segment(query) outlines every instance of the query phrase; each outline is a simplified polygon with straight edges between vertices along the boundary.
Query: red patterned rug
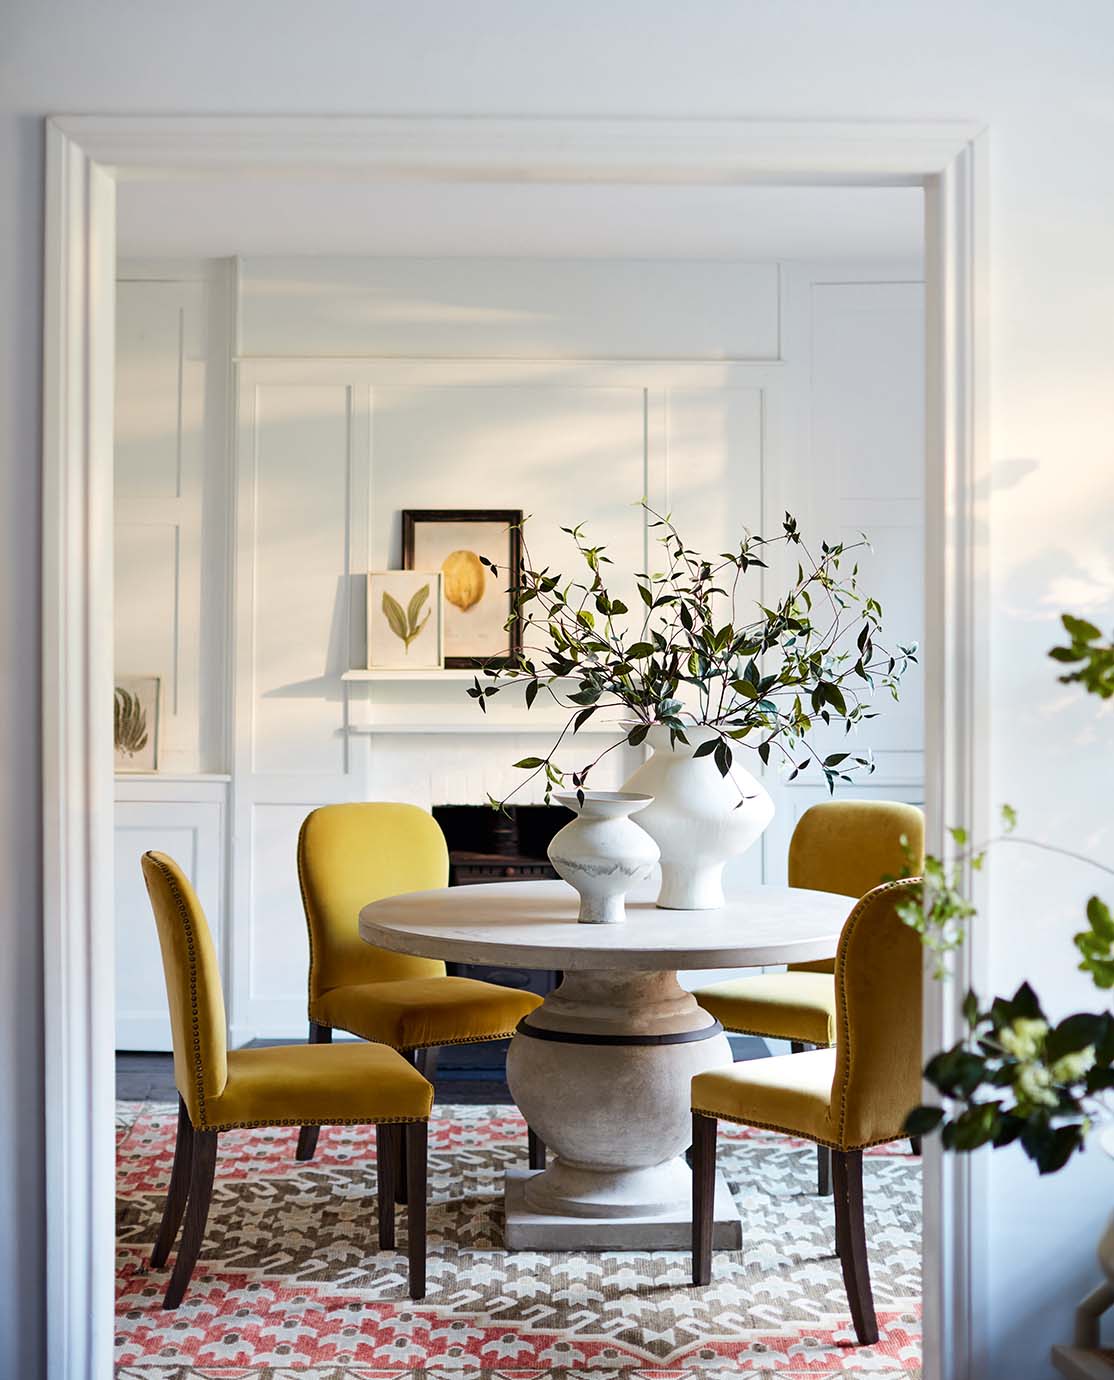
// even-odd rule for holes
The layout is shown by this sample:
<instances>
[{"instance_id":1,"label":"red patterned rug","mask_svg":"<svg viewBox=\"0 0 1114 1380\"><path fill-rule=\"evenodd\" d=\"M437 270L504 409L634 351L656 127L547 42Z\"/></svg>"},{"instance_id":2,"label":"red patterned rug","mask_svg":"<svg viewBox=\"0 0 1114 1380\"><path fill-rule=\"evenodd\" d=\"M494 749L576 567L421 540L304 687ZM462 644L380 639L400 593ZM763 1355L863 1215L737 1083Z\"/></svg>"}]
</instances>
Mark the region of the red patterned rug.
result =
<instances>
[{"instance_id":1,"label":"red patterned rug","mask_svg":"<svg viewBox=\"0 0 1114 1380\"><path fill-rule=\"evenodd\" d=\"M165 1105L120 1104L118 1137L117 1380L525 1380L697 1380L740 1375L792 1380L840 1375L905 1380L920 1374L920 1165L901 1144L868 1153L866 1169L867 1231L881 1340L872 1348L855 1347L833 1236L831 1200L816 1196L814 1147L773 1135L722 1125L719 1160L742 1211L746 1249L716 1253L713 1284L697 1290L686 1286L690 1258L682 1252L508 1253L501 1248L501 1185L504 1167L526 1159L525 1125L513 1107L440 1106L430 1131L429 1297L417 1306L407 1299L404 1256L374 1249L374 1131L341 1126L323 1131L315 1161L299 1165L293 1158L296 1132L280 1128L222 1134L207 1239L186 1300L176 1314L159 1308L168 1274L146 1268L173 1154L176 1111Z\"/></svg>"}]
</instances>

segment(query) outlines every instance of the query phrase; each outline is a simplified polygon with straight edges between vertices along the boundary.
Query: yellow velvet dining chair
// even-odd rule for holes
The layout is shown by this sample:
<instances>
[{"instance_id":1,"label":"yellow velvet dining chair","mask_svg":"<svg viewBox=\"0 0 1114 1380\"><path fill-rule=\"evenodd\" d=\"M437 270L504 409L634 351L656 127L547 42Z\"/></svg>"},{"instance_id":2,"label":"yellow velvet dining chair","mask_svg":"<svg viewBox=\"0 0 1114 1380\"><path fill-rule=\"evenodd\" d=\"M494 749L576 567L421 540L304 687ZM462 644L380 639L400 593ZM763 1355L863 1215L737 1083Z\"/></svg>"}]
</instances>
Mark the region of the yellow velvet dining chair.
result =
<instances>
[{"instance_id":1,"label":"yellow velvet dining chair","mask_svg":"<svg viewBox=\"0 0 1114 1380\"><path fill-rule=\"evenodd\" d=\"M885 881L923 870L924 830L923 813L913 805L891 800L822 801L804 812L793 831L788 858L788 885L858 898ZM697 1002L731 1032L790 1041L793 1051L833 1045L835 1038L834 958L790 965L785 973L755 975L713 984L693 992ZM825 1148L818 1148L818 1192L830 1192L830 1163Z\"/></svg>"},{"instance_id":2,"label":"yellow velvet dining chair","mask_svg":"<svg viewBox=\"0 0 1114 1380\"><path fill-rule=\"evenodd\" d=\"M439 825L427 811L402 803L361 802L324 806L309 813L301 828L297 852L298 872L309 935L309 1042L329 1043L334 1028L397 1049L432 1079L436 1052L441 1046L490 1041L512 1036L519 1021L542 1003L537 994L474 979L447 975L443 961L390 952L364 943L358 931L359 912L367 903L393 895L445 887L448 880L448 850ZM308 1124L300 1134L296 1158L306 1161L314 1155L318 1131ZM532 1168L544 1167L544 1145L531 1132L528 1157ZM405 1201L405 1175L398 1183L399 1201Z\"/></svg>"},{"instance_id":3,"label":"yellow velvet dining chair","mask_svg":"<svg viewBox=\"0 0 1114 1380\"><path fill-rule=\"evenodd\" d=\"M182 1236L163 1306L174 1310L182 1301L200 1252L210 1208L219 1134L232 1129L277 1126L372 1124L376 1125L379 1247L386 1250L395 1246L395 1185L404 1163L409 1172L408 1251L410 1297L425 1297L427 1131L433 1096L432 1086L404 1057L382 1045L354 1044L329 1048L300 1045L234 1050L227 1049L225 1010L216 954L206 918L191 884L174 861L163 853L147 852L141 864L158 931L171 1020L175 1081L179 1096L176 1146L165 1206L151 1260L152 1269L164 1266L182 1225Z\"/></svg>"},{"instance_id":4,"label":"yellow velvet dining chair","mask_svg":"<svg viewBox=\"0 0 1114 1380\"><path fill-rule=\"evenodd\" d=\"M863 1346L877 1342L878 1332L869 1275L864 1222L863 1149L902 1137L904 1117L920 1101L923 950L918 936L897 914L897 905L917 896L918 881L910 878L872 889L855 905L843 927L835 961L835 1047L739 1063L695 1077L692 1084L693 1140L693 1284L708 1284L711 1279L717 1125L720 1119L807 1139L830 1149L834 1177L835 1239L857 1339Z\"/></svg>"}]
</instances>

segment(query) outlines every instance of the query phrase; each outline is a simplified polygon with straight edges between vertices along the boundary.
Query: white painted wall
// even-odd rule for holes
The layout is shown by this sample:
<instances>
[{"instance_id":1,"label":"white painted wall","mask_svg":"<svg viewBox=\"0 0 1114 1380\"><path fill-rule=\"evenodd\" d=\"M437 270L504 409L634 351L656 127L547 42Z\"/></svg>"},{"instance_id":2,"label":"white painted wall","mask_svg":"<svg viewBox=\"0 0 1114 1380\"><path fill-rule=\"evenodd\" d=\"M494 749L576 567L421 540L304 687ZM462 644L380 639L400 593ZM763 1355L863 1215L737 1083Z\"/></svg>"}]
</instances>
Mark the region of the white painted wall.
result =
<instances>
[{"instance_id":1,"label":"white painted wall","mask_svg":"<svg viewBox=\"0 0 1114 1380\"><path fill-rule=\"evenodd\" d=\"M230 6L206 0L184 7L8 0L0 46L0 698L0 759L6 764L0 808L0 872L7 879L0 918L0 1079L7 1105L0 1149L0 1373L31 1377L42 1373L43 1143L39 849L38 621L42 118L51 112L424 112L849 118L983 118L991 129L991 444L995 465L984 511L994 545L992 739L995 796L1010 800L1048 838L1110 850L1108 733L1074 697L1054 686L1044 659L1059 606L1069 602L1110 623L1114 602L1108 555L1111 521L1110 438L1114 433L1114 276L1109 273L1110 227L1114 222L1114 118L1109 97L1114 15L1107 0L959 0L780 4L778 0L708 0L683 15L667 0L569 1L557 8L484 0L451 11L437 0L336 0L325 10L286 0ZM1071 1306L1096 1276L1091 1243L1109 1201L1110 1165L1095 1153L1044 1183L1015 1154L995 1155L974 1205L986 1291L974 1321L981 1378L1044 1376L1047 1343L1069 1335ZM1091 994L1070 960L1070 937L1091 878L1044 864L1029 871L1016 854L995 867L993 910L985 925L990 983L999 988L1032 971L1061 1005L1082 1004Z\"/></svg>"},{"instance_id":2,"label":"white painted wall","mask_svg":"<svg viewBox=\"0 0 1114 1380\"><path fill-rule=\"evenodd\" d=\"M573 359L707 359L774 360L779 352L778 263L751 263L719 259L574 258L355 258L331 257L244 258L241 265L242 353L252 356L336 356ZM574 241L580 234L575 222L567 222L566 234Z\"/></svg>"},{"instance_id":3,"label":"white painted wall","mask_svg":"<svg viewBox=\"0 0 1114 1380\"><path fill-rule=\"evenodd\" d=\"M514 760L547 752L569 716L498 697L483 716L466 694L466 674L346 683L344 670L365 664L363 572L398 566L403 508L483 506L523 509L532 561L574 574L576 553L560 527L582 521L613 559L611 590L638 611L632 576L656 545L638 499L672 512L688 542L711 553L735 546L743 528L777 532L785 507L799 515L810 542L852 540L867 526L879 545L860 557L869 590L889 606L894 637L920 638L923 326L920 285L895 268L695 262L536 261L398 260L295 259L240 262L238 477L217 484L237 493L234 719L227 982L232 1041L302 1034L307 941L294 870L294 843L303 815L316 805L344 799L404 799L422 805L484 802L521 784ZM118 418L118 515L136 507L130 489L154 486L161 452L142 443L153 432L168 438L167 477L181 475L181 386L162 397L151 378L181 379L182 304L198 285L160 280L128 283ZM146 547L125 545L118 560L119 623L139 658L167 643L169 670L196 659L205 639L195 604L184 606L171 570L150 566ZM119 1039L153 1027L136 972L145 955L150 986L161 982L143 890L128 886L141 840L141 810L128 804L121 818ZM901 706L855 743L876 750L880 769L848 793L921 799L922 741L918 671ZM789 836L800 811L827 793L813 772L790 786L754 760L780 807L767 841L732 866L738 884L783 877ZM150 834L156 842L191 799L189 778L148 786ZM566 769L582 766L617 738L599 718L561 754ZM597 773L597 786L619 786L643 754L624 748L610 754ZM131 387L137 323L143 324L143 388ZM755 600L776 587L757 570L750 582ZM377 357L343 360L362 344ZM539 782L517 798L542 799Z\"/></svg>"},{"instance_id":4,"label":"white painted wall","mask_svg":"<svg viewBox=\"0 0 1114 1380\"><path fill-rule=\"evenodd\" d=\"M203 263L121 263L117 294L117 369L115 409L115 668L118 676L157 675L162 681L158 770L176 773L220 772L226 767L226 644L228 632L229 391L234 291L229 263L212 260Z\"/></svg>"}]
</instances>

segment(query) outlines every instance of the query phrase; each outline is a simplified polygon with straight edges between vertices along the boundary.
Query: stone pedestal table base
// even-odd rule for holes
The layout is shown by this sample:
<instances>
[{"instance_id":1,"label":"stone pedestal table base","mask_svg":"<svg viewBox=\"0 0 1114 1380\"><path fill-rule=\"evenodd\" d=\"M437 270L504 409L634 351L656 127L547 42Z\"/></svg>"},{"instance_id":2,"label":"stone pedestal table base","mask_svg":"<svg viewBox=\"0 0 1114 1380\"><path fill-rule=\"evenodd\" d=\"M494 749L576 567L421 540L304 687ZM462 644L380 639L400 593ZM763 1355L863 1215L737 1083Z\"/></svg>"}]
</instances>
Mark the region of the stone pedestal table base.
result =
<instances>
[{"instance_id":1,"label":"stone pedestal table base","mask_svg":"<svg viewBox=\"0 0 1114 1380\"><path fill-rule=\"evenodd\" d=\"M691 1236L691 1175L683 1155L690 1142L690 1085L694 1074L731 1064L731 1050L720 1026L678 984L675 972L568 971L561 985L520 1026L508 1054L507 1075L512 1096L528 1122L549 1148L550 1162L545 1171L507 1175L507 1244L509 1248L592 1249L676 1249L688 1246ZM742 1228L726 1185L718 1185L716 1246L739 1249Z\"/></svg>"},{"instance_id":2,"label":"stone pedestal table base","mask_svg":"<svg viewBox=\"0 0 1114 1380\"><path fill-rule=\"evenodd\" d=\"M369 943L389 950L465 963L503 964L563 970L565 980L521 1024L508 1052L508 1082L518 1106L550 1151L548 1168L533 1174L511 1174L508 1183L508 1245L563 1249L684 1248L690 1238L692 1178L682 1157L691 1140L690 1087L694 1074L731 1064L729 1045L720 1027L677 982L676 971L756 967L830 957L853 900L799 888L764 886L735 891L721 910L663 910L654 906L653 889L626 897L626 924L579 924L577 894L564 883L545 880L468 886L404 894L370 903L361 910L360 935ZM717 1196L716 1246L740 1247L741 1225L724 1186Z\"/></svg>"}]
</instances>

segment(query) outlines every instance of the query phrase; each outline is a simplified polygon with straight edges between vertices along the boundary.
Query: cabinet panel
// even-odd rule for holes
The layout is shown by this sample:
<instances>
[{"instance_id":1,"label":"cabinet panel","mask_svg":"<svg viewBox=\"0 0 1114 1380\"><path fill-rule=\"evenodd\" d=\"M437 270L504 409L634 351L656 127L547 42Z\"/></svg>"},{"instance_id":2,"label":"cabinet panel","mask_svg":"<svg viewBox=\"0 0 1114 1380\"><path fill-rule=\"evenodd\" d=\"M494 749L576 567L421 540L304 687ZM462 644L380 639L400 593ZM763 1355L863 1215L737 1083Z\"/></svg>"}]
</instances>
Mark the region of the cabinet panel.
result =
<instances>
[{"instance_id":1,"label":"cabinet panel","mask_svg":"<svg viewBox=\"0 0 1114 1380\"><path fill-rule=\"evenodd\" d=\"M223 830L223 804L218 801L187 802L159 800L117 801L115 813L116 940L116 1045L119 1050L168 1051L172 1046L162 965L156 928L139 861L146 850L160 850L172 856L190 877L209 920L218 954L222 956Z\"/></svg>"}]
</instances>

